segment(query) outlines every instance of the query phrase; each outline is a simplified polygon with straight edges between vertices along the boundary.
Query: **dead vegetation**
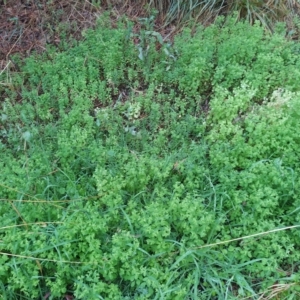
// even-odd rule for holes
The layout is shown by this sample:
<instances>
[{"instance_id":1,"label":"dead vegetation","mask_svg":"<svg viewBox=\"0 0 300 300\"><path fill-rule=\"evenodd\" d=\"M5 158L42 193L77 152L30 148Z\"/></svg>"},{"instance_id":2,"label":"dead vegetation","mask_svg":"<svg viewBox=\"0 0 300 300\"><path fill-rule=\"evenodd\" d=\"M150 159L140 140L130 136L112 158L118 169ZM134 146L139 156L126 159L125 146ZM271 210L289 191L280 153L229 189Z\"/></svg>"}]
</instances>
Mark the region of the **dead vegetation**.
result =
<instances>
[{"instance_id":1,"label":"dead vegetation","mask_svg":"<svg viewBox=\"0 0 300 300\"><path fill-rule=\"evenodd\" d=\"M144 0L140 1L132 0L121 1L117 0L107 0L103 1L95 0L88 1L72 0L36 0L32 1L24 0L1 0L0 5L0 68L3 70L12 54L18 53L23 57L35 51L39 53L45 50L47 44L59 45L62 37L68 41L82 38L81 31L94 26L99 15L105 11L109 11L113 22L125 14L132 20L136 21L140 18L147 17L151 14L156 13L155 28L162 36L171 38L183 24L190 21L210 24L218 14L227 14L231 10L237 11L239 17L246 17L251 21L255 17L263 22L266 15L266 7L254 7L256 2L247 0L247 6L255 12L256 16L249 12L245 16L245 8L240 1L233 0L229 1L199 1L195 0L189 1L158 1L154 0L148 1ZM296 38L298 30L292 19L298 12L300 5L297 0L277 1L269 0L265 5L273 15L277 12L279 17L282 12L290 11L284 19ZM137 22L135 31L140 28Z\"/></svg>"}]
</instances>

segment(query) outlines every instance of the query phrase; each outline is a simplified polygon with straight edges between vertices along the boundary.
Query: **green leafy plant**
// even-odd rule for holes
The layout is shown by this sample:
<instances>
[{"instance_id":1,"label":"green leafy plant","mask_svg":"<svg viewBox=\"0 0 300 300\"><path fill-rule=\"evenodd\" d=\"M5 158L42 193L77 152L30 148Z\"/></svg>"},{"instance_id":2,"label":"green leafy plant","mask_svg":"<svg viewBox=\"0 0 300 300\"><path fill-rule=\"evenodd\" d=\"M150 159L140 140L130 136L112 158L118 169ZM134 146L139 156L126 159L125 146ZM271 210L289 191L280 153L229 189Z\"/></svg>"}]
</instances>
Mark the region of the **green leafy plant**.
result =
<instances>
[{"instance_id":1,"label":"green leafy plant","mask_svg":"<svg viewBox=\"0 0 300 300\"><path fill-rule=\"evenodd\" d=\"M138 33L147 49L147 63L139 58L140 50L134 43L129 21L120 20L117 27L111 28L108 18L102 17L95 30L85 32L85 40L64 51L58 52L50 48L42 55L29 57L19 67L21 72L10 74L12 84L0 87L5 99L1 103L0 134L1 159L0 188L0 292L4 299L60 299L64 298L89 299L227 299L274 297L297 297L299 293L299 197L299 80L299 44L285 39L281 24L272 36L258 23L252 26L245 22L222 18L208 28L198 27L192 36L188 28L175 38L173 45L164 44L149 28ZM158 41L162 49L155 49Z\"/></svg>"}]
</instances>

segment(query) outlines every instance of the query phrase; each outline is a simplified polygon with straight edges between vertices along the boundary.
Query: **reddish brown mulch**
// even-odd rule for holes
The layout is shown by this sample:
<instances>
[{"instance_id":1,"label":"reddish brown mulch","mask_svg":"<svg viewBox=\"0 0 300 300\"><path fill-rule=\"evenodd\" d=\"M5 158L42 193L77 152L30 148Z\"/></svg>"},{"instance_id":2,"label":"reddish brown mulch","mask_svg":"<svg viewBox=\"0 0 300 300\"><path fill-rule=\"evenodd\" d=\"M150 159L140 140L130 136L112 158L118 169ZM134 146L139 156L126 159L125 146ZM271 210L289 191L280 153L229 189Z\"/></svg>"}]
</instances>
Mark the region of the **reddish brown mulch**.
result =
<instances>
[{"instance_id":1,"label":"reddish brown mulch","mask_svg":"<svg viewBox=\"0 0 300 300\"><path fill-rule=\"evenodd\" d=\"M33 1L19 0L2 0L0 3L0 61L7 61L10 54L19 53L26 56L34 50L40 52L44 50L47 43L58 45L60 41L60 36L63 31L67 32L70 37L76 38L80 38L82 30L86 28L91 27L95 24L95 21L102 8L97 8L87 1L62 0L37 0Z\"/></svg>"}]
</instances>

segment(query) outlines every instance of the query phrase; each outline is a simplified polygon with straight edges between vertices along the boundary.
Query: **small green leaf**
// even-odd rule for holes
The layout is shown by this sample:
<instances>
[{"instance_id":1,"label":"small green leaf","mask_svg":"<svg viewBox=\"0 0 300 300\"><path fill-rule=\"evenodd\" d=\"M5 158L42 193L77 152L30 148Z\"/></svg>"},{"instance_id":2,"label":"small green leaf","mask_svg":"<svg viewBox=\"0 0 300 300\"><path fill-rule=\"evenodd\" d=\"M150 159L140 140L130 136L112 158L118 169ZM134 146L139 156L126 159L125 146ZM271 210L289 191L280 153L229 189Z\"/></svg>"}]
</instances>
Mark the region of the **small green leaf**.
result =
<instances>
[{"instance_id":1,"label":"small green leaf","mask_svg":"<svg viewBox=\"0 0 300 300\"><path fill-rule=\"evenodd\" d=\"M27 131L22 134L22 138L27 142L29 142L31 138L32 135L31 134L29 131Z\"/></svg>"}]
</instances>

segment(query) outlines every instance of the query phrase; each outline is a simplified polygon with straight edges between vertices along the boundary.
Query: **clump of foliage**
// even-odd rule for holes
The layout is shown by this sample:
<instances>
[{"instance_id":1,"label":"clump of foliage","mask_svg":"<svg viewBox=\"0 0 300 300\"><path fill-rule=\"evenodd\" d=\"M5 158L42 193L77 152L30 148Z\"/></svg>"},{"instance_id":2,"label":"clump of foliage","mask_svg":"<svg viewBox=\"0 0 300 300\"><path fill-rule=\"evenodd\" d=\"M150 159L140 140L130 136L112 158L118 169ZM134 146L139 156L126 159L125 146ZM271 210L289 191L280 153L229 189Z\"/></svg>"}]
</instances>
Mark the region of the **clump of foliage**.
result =
<instances>
[{"instance_id":1,"label":"clump of foliage","mask_svg":"<svg viewBox=\"0 0 300 300\"><path fill-rule=\"evenodd\" d=\"M188 1L180 0L173 1L169 0L162 1L158 0L149 1L145 0L143 1L131 0L126 2L124 6L128 5L136 9L140 9L142 7L150 12L157 11L160 19L165 26L169 25L173 23L180 24L191 21L199 22L202 24L209 24L215 20L220 15L231 17L233 13L237 12L236 16L238 20L245 19L252 24L258 20L267 28L272 31L278 20L283 21L289 20L291 27L295 29L293 17L297 16L299 12L300 4L298 0L271 0L267 1L259 0L191 0ZM118 1L115 0L111 1L104 1L105 4L109 6L121 4Z\"/></svg>"},{"instance_id":2,"label":"clump of foliage","mask_svg":"<svg viewBox=\"0 0 300 300\"><path fill-rule=\"evenodd\" d=\"M206 29L199 27L193 37L187 28L176 38L172 46L163 42L160 35L148 29L140 32L137 46L132 41L132 25L125 20L112 29L107 18L101 18L96 30L86 32L85 40L62 53L51 47L41 56L31 56L20 66L20 72L12 76L12 85L0 87L5 99L1 102L0 145L1 151L0 172L1 224L0 289L4 299L60 299L73 296L77 299L231 299L250 297L255 299L274 292L273 284L282 284L275 294L282 298L299 296L299 230L281 230L252 238L246 236L299 224L299 134L299 44L284 39L284 29L280 24L273 35L266 34L258 22L252 27L247 23L221 19Z\"/></svg>"}]
</instances>

